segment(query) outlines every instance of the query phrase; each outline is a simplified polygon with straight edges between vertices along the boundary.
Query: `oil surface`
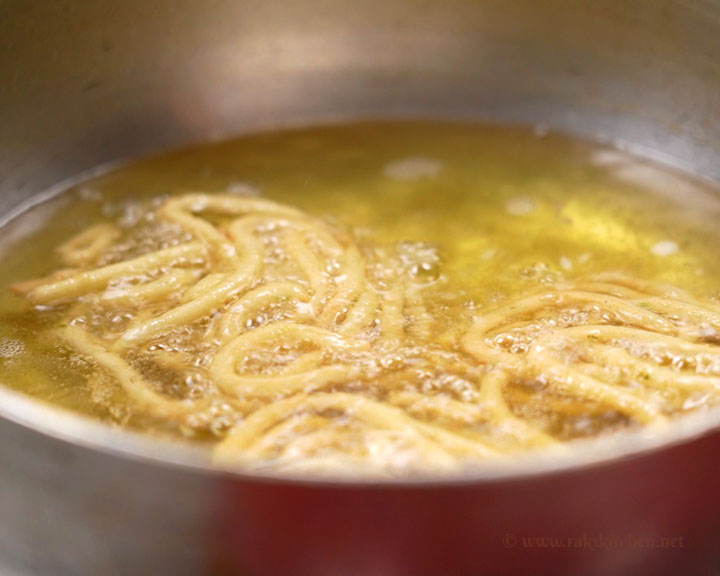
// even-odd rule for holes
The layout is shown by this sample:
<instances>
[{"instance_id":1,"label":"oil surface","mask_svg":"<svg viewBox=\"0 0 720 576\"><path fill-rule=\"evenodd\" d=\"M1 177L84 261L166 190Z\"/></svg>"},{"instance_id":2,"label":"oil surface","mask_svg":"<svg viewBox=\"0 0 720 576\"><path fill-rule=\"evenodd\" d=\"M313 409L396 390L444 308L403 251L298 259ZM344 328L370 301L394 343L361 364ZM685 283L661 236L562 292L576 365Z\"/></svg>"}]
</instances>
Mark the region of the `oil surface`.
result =
<instances>
[{"instance_id":1,"label":"oil surface","mask_svg":"<svg viewBox=\"0 0 720 576\"><path fill-rule=\"evenodd\" d=\"M87 368L47 331L60 317L51 310L33 309L9 288L14 283L44 276L61 267L55 247L97 222L114 222L131 229L147 214L149 204L172 195L198 191L264 197L294 206L382 245L421 244L431 250L444 281L435 288L433 313L459 334L470 326L473 318L514 296L557 282L609 271L678 286L700 299L715 300L720 284L720 232L715 224L720 210L720 194L708 186L669 169L638 160L614 148L527 129L454 123L402 123L354 124L258 134L139 160L75 185L57 197L25 213L0 231L3 274L0 280L0 379L4 384L42 400L119 425L157 431L172 435L188 435L186 431L166 430L124 411L114 410L107 390L89 384ZM562 423L554 423L557 437L583 436L581 429L562 430ZM521 399L515 411L523 411Z\"/></svg>"}]
</instances>

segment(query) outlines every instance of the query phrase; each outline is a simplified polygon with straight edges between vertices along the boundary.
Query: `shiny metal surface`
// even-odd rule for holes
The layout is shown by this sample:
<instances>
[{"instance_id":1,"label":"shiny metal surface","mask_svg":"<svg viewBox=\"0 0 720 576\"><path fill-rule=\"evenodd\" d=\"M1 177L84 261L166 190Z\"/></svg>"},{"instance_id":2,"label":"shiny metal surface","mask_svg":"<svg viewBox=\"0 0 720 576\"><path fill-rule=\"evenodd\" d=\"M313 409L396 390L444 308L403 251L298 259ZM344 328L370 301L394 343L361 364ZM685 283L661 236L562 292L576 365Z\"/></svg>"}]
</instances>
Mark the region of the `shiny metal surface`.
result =
<instances>
[{"instance_id":1,"label":"shiny metal surface","mask_svg":"<svg viewBox=\"0 0 720 576\"><path fill-rule=\"evenodd\" d=\"M569 132L621 141L638 150L720 180L720 0L447 0L300 0L290 3L245 0L171 1L0 0L0 214L6 214L35 194L96 165L169 147L265 127L349 118L388 116L451 116L542 124ZM0 395L0 564L2 573L34 575L239 574L385 575L436 574L617 574L712 573L720 564L719 434L715 432L664 450L535 476L487 477L460 483L375 486L282 482L211 471L170 448L99 431L2 391ZM524 550L504 544L504 536L579 536L583 534L683 536L687 545L675 550L633 548Z\"/></svg>"}]
</instances>

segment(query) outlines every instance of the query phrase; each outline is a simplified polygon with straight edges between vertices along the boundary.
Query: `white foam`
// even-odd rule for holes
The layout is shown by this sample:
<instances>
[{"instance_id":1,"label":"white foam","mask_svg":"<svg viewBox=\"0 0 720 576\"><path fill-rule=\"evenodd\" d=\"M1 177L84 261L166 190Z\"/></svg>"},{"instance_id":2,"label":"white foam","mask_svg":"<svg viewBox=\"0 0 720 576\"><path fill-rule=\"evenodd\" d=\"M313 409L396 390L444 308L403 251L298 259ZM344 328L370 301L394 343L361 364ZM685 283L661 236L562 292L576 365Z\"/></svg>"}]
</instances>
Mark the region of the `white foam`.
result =
<instances>
[{"instance_id":1,"label":"white foam","mask_svg":"<svg viewBox=\"0 0 720 576\"><path fill-rule=\"evenodd\" d=\"M24 343L20 340L9 338L2 338L0 341L0 358L13 358L23 353L25 349Z\"/></svg>"}]
</instances>

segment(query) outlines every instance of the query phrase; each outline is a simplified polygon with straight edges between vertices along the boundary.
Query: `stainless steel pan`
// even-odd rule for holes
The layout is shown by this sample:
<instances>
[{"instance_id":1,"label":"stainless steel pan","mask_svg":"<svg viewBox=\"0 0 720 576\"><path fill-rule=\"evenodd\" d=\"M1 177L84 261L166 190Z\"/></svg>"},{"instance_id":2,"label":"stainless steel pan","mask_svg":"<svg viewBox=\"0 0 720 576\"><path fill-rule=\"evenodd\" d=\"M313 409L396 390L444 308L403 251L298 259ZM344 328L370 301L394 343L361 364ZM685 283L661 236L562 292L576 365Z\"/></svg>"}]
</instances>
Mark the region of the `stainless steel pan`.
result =
<instances>
[{"instance_id":1,"label":"stainless steel pan","mask_svg":"<svg viewBox=\"0 0 720 576\"><path fill-rule=\"evenodd\" d=\"M299 0L283 3L254 0L121 0L0 0L0 213L7 215L34 195L67 178L108 161L263 127L350 118L389 116L452 116L541 124L572 133L621 141L638 151L685 167L707 177L720 179L720 0ZM412 483L359 483L280 480L209 469L205 457L190 450L116 432L38 404L0 388L0 573L26 576L247 574L372 576L514 574L717 574L720 566L720 431L707 421L679 426L665 444L639 436L617 446L590 445L573 461L529 461L503 472L483 470L453 481L422 479Z\"/></svg>"}]
</instances>

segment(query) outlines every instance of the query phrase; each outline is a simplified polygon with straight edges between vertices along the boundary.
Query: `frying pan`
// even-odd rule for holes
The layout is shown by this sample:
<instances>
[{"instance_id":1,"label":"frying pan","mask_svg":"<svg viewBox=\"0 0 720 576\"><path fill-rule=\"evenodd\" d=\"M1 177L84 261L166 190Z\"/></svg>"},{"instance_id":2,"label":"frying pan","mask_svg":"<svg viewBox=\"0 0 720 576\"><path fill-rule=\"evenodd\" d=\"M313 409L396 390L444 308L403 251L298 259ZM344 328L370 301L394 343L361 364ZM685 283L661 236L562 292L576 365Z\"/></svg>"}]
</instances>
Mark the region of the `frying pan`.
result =
<instances>
[{"instance_id":1,"label":"frying pan","mask_svg":"<svg viewBox=\"0 0 720 576\"><path fill-rule=\"evenodd\" d=\"M535 124L578 135L617 142L636 152L720 181L720 1L714 0L307 0L279 2L252 0L0 0L0 213L6 218L59 182L106 163L167 148L273 127L362 118L403 117L449 117ZM679 423L664 435L582 444L571 458L529 457L503 469L479 468L454 479L423 477L400 481L282 478L211 468L205 455L188 448L116 431L36 402L0 387L0 573L19 576L239 574L243 575L374 576L517 574L563 575L720 574L720 415L709 414Z\"/></svg>"}]
</instances>

